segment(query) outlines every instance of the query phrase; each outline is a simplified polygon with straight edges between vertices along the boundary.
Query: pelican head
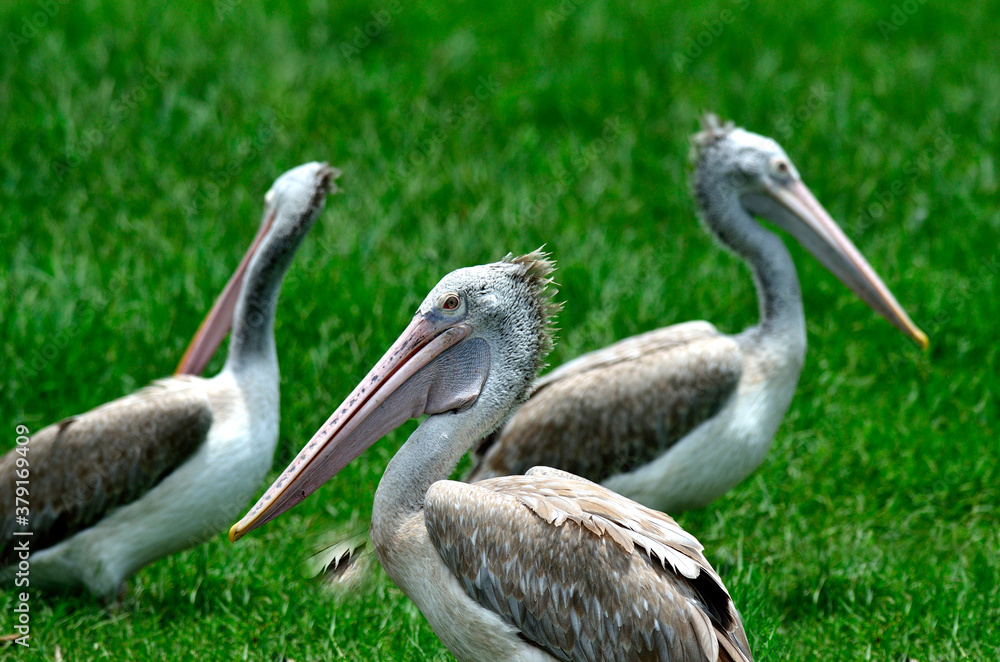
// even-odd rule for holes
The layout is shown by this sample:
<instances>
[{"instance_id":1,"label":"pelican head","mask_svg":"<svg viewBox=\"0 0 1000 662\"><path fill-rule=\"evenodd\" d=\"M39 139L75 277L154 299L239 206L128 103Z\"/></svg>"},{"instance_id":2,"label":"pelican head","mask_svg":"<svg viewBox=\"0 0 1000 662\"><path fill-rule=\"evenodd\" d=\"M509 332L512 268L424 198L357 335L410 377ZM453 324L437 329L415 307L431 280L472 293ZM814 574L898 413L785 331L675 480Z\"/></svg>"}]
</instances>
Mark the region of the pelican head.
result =
<instances>
[{"instance_id":1,"label":"pelican head","mask_svg":"<svg viewBox=\"0 0 1000 662\"><path fill-rule=\"evenodd\" d=\"M774 140L719 121L713 114L703 119L703 131L693 137L695 169L694 189L707 226L723 243L745 254L753 250L742 237L746 236L745 225L752 222L751 215L766 218L790 234L863 301L925 349L929 339L912 321L881 279L806 186L786 153Z\"/></svg>"},{"instance_id":2,"label":"pelican head","mask_svg":"<svg viewBox=\"0 0 1000 662\"><path fill-rule=\"evenodd\" d=\"M265 195L265 209L258 231L246 253L196 333L176 369L175 374L200 374L204 369L230 330L236 305L251 262L266 242L273 241L279 244L300 240L309 230L322 209L327 193L336 191L335 180L341 172L324 163L313 162L296 167L280 176ZM291 259L295 251L287 251L287 260Z\"/></svg>"},{"instance_id":3,"label":"pelican head","mask_svg":"<svg viewBox=\"0 0 1000 662\"><path fill-rule=\"evenodd\" d=\"M261 228L266 236L271 231L276 236L303 236L313 224L322 208L327 194L337 192L335 181L340 175L340 171L325 163L311 162L288 171L278 178L265 196L265 213Z\"/></svg>"},{"instance_id":4,"label":"pelican head","mask_svg":"<svg viewBox=\"0 0 1000 662\"><path fill-rule=\"evenodd\" d=\"M245 517L229 530L232 542L298 504L384 435L413 418L447 416L460 416L465 419L452 428L467 430L468 440L453 434L455 444L467 443L462 450L500 425L512 409L524 400L552 344L551 319L558 307L552 301L554 290L548 286L553 265L546 254L537 251L518 258L509 256L500 262L456 270L442 279L424 300L408 327Z\"/></svg>"}]
</instances>

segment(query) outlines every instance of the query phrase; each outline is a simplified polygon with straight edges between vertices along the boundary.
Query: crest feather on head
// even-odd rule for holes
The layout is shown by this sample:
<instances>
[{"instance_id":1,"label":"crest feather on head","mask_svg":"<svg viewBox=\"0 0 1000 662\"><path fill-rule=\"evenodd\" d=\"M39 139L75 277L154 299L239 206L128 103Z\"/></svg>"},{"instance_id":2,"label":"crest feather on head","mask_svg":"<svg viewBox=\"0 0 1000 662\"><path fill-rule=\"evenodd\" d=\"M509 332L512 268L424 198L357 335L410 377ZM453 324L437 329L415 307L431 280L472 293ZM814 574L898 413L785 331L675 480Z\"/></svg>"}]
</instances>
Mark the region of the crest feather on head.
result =
<instances>
[{"instance_id":1,"label":"crest feather on head","mask_svg":"<svg viewBox=\"0 0 1000 662\"><path fill-rule=\"evenodd\" d=\"M732 120L722 123L718 116L713 113L707 113L700 119L702 130L691 137L692 146L691 159L696 162L703 156L706 150L727 137L736 127Z\"/></svg>"},{"instance_id":2,"label":"crest feather on head","mask_svg":"<svg viewBox=\"0 0 1000 662\"><path fill-rule=\"evenodd\" d=\"M551 350L556 329L554 322L556 316L562 308L562 303L556 302L554 298L558 291L551 276L555 268L555 262L551 259L551 254L546 252L541 247L530 253L516 257L510 252L500 262L514 266L513 276L524 280L529 284L537 302L537 311L541 320L540 331L541 335L537 369L544 367L546 357Z\"/></svg>"}]
</instances>

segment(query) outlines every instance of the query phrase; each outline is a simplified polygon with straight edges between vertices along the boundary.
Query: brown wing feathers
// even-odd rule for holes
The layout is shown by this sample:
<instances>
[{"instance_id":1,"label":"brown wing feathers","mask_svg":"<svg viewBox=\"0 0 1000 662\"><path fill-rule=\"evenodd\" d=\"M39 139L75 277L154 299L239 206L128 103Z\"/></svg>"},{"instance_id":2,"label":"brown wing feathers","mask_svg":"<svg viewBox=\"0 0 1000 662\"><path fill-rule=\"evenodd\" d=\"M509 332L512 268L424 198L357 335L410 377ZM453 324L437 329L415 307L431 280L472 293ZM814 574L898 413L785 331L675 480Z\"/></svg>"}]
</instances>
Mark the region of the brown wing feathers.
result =
<instances>
[{"instance_id":1,"label":"brown wing feathers","mask_svg":"<svg viewBox=\"0 0 1000 662\"><path fill-rule=\"evenodd\" d=\"M52 546L93 525L118 507L131 503L150 490L194 452L206 437L212 422L212 414L206 395L199 389L170 390L154 384L136 393L45 428L34 435L28 445L31 462L30 496L32 507L29 529L33 532L32 550L36 552ZM3 490L0 501L0 567L16 560L11 552L14 542L13 531L22 529L14 520L14 491ZM9 452L0 459L0 484L14 485L16 454Z\"/></svg>"},{"instance_id":2,"label":"brown wing feathers","mask_svg":"<svg viewBox=\"0 0 1000 662\"><path fill-rule=\"evenodd\" d=\"M738 344L703 322L670 327L625 340L566 364L541 380L535 392L502 429L486 439L477 451L478 463L469 476L470 481L496 476L523 473L535 465L556 466L599 482L652 461L704 421L715 415L735 391L743 370Z\"/></svg>"},{"instance_id":3,"label":"brown wing feathers","mask_svg":"<svg viewBox=\"0 0 1000 662\"><path fill-rule=\"evenodd\" d=\"M520 630L524 638L561 660L662 660L751 660L745 634L726 589L701 552L702 546L667 516L643 507L597 485L541 466L527 475L492 479L471 485L447 481L436 482L428 492L423 513L428 533L445 563L474 600Z\"/></svg>"}]
</instances>

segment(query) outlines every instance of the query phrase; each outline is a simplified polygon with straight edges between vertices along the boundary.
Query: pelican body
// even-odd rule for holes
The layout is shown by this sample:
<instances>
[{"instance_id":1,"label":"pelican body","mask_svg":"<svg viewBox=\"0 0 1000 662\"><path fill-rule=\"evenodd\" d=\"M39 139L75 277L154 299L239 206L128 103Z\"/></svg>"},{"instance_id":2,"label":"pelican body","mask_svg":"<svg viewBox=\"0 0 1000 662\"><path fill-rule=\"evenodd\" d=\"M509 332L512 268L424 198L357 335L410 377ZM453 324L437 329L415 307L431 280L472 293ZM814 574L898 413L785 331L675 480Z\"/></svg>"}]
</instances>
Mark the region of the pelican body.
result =
<instances>
[{"instance_id":1,"label":"pelican body","mask_svg":"<svg viewBox=\"0 0 1000 662\"><path fill-rule=\"evenodd\" d=\"M806 354L806 331L800 286L792 258L781 240L755 220L754 215L768 219L791 234L852 291L907 335L926 348L928 338L916 327L873 269L807 188L783 149L774 140L720 122L713 116L706 117L704 130L693 138L695 159L694 193L706 228L717 240L747 262L756 278L761 323L735 336L726 335L704 320L679 324L632 337L569 362L539 380L530 398L499 431L480 445L469 481L521 473L541 463L579 474L654 509L674 513L706 505L742 481L762 463L792 399Z\"/></svg>"},{"instance_id":2,"label":"pelican body","mask_svg":"<svg viewBox=\"0 0 1000 662\"><path fill-rule=\"evenodd\" d=\"M525 475L502 477L471 484L446 480L458 461L477 439L496 428L525 397L551 344L549 320L554 311L549 287L551 264L543 254L534 254L450 273L429 293L409 326L252 509L229 533L233 541L298 504L386 433L413 417L428 416L388 464L375 495L370 533L375 552L390 578L414 601L447 648L462 662L548 662L556 660L751 660L749 646L740 618L723 584L702 553L702 546L669 518L580 477L547 467L535 467Z\"/></svg>"},{"instance_id":3,"label":"pelican body","mask_svg":"<svg viewBox=\"0 0 1000 662\"><path fill-rule=\"evenodd\" d=\"M17 563L15 531L31 531L30 582L33 587L68 589L82 586L99 595L110 596L124 589L127 578L145 565L196 544L222 530L249 501L270 468L278 436L279 410L279 376L274 334L274 318L281 281L299 245L316 220L338 173L325 164L309 163L283 174L267 194L265 216L251 248L194 338L174 376L157 381L135 393L42 429L29 440L31 483L31 516L27 527L14 521L13 491L3 490L0 537L3 578L9 580ZM197 378L231 326L234 332L224 369L212 379ZM13 486L16 456L13 450L0 458L0 482Z\"/></svg>"}]
</instances>

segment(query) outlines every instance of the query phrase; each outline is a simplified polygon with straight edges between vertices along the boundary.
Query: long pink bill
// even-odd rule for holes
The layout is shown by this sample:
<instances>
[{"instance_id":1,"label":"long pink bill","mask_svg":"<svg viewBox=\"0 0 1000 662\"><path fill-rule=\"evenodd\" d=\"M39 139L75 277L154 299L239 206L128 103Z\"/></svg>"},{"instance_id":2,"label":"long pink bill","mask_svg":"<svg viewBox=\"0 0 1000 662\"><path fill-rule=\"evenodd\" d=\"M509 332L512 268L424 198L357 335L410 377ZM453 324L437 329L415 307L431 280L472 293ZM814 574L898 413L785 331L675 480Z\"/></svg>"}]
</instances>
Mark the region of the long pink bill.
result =
<instances>
[{"instance_id":1,"label":"long pink bill","mask_svg":"<svg viewBox=\"0 0 1000 662\"><path fill-rule=\"evenodd\" d=\"M477 338L467 339L471 330L467 324L437 322L426 316L418 315L353 392L318 431L248 513L230 529L229 538L234 542L254 529L277 517L302 501L379 439L411 418L460 409L476 401L489 370L489 354L484 340Z\"/></svg>"},{"instance_id":2,"label":"long pink bill","mask_svg":"<svg viewBox=\"0 0 1000 662\"><path fill-rule=\"evenodd\" d=\"M876 272L802 181L795 181L790 184L774 186L769 192L770 198L779 205L778 214L767 214L788 231L830 271L870 307L925 349L930 345L926 334L914 323ZM756 197L759 204L764 196Z\"/></svg>"},{"instance_id":3,"label":"long pink bill","mask_svg":"<svg viewBox=\"0 0 1000 662\"><path fill-rule=\"evenodd\" d=\"M231 329L235 307L241 291L249 263L273 225L276 214L276 210L268 209L266 220L261 225L251 245L228 282L197 330L175 370L175 374L200 375L203 371Z\"/></svg>"}]
</instances>

